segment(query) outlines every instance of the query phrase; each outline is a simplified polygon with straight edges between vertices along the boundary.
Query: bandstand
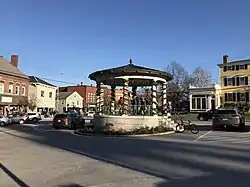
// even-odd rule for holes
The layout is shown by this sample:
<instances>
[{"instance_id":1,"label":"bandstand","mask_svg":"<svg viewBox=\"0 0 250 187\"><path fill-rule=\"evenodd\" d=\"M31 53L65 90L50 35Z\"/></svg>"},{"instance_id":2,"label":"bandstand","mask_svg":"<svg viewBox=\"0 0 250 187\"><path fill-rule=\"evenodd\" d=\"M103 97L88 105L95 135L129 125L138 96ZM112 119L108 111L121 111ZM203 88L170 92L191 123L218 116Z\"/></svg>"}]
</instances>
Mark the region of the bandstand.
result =
<instances>
[{"instance_id":1,"label":"bandstand","mask_svg":"<svg viewBox=\"0 0 250 187\"><path fill-rule=\"evenodd\" d=\"M122 129L127 130L131 130L141 126L145 126L154 127L161 125L167 120L167 86L168 82L172 80L172 75L167 72L157 70L135 65L133 64L131 58L128 65L118 67L94 72L89 75L90 79L96 82L97 87L96 98L96 114L92 122L95 128L103 129L107 126L112 126L112 128L118 130ZM137 96L137 89L140 87L148 87L149 85L151 88L151 92L150 113L147 113L147 115L140 115L134 111L138 109L137 105L131 105L128 103L135 103ZM122 87L123 95L123 101L118 114L117 115L117 111L115 97L115 91L117 87ZM107 85L111 87L109 112L107 114L106 106L104 106L104 89ZM157 90L161 90L162 101L161 106L161 111L159 111L157 100ZM130 97L129 91L129 87L133 88L132 89L132 97ZM161 89L157 89L160 85Z\"/></svg>"}]
</instances>

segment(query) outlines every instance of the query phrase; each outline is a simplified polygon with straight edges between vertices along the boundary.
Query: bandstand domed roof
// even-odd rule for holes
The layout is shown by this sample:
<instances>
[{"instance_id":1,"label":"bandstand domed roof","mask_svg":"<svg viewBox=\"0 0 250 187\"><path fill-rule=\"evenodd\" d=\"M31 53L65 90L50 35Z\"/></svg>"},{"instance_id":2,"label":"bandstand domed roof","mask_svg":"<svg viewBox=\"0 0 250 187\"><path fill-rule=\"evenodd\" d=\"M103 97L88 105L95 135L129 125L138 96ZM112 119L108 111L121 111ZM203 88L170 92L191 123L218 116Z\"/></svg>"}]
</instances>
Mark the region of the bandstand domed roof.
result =
<instances>
[{"instance_id":1,"label":"bandstand domed roof","mask_svg":"<svg viewBox=\"0 0 250 187\"><path fill-rule=\"evenodd\" d=\"M109 69L106 69L94 72L89 75L89 78L97 82L101 81L102 82L106 85L110 85L114 84L118 86L119 86L123 85L122 80L118 80L122 77L131 77L131 79L144 79L144 80L148 79L153 80L153 78L158 78L163 79L166 81L171 81L173 78L171 74L167 72L163 71L161 71L145 67L139 66L133 64L131 58L128 65L127 65ZM148 82L140 83L135 83L139 86L147 86ZM135 78L136 76L147 77L152 77L150 78ZM130 85L134 85L132 84L130 83Z\"/></svg>"}]
</instances>

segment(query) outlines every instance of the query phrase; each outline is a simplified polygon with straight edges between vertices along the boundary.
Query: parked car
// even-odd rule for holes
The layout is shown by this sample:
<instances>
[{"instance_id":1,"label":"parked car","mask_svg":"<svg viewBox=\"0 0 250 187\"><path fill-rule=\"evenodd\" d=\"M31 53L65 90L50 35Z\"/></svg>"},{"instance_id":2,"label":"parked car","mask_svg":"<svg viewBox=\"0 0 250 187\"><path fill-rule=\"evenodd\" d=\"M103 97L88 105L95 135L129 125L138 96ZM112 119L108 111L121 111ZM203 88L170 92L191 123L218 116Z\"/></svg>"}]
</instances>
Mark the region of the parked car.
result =
<instances>
[{"instance_id":1,"label":"parked car","mask_svg":"<svg viewBox=\"0 0 250 187\"><path fill-rule=\"evenodd\" d=\"M220 109L216 110L212 119L212 124L213 130L229 128L235 127L238 128L243 131L245 128L245 120L244 113L241 112L236 109Z\"/></svg>"},{"instance_id":2,"label":"parked car","mask_svg":"<svg viewBox=\"0 0 250 187\"><path fill-rule=\"evenodd\" d=\"M95 112L93 111L89 111L87 115L89 117L94 117Z\"/></svg>"},{"instance_id":3,"label":"parked car","mask_svg":"<svg viewBox=\"0 0 250 187\"><path fill-rule=\"evenodd\" d=\"M205 112L202 112L198 114L197 119L201 121L206 121L213 118L214 112L215 114L216 109L212 109Z\"/></svg>"},{"instance_id":4,"label":"parked car","mask_svg":"<svg viewBox=\"0 0 250 187\"><path fill-rule=\"evenodd\" d=\"M33 123L37 123L38 121L42 120L41 115L38 113L28 113L28 121Z\"/></svg>"},{"instance_id":5,"label":"parked car","mask_svg":"<svg viewBox=\"0 0 250 187\"><path fill-rule=\"evenodd\" d=\"M40 114L36 113L29 113L25 114L21 113L12 113L14 114L9 114L8 116L11 120L12 123L17 123L21 124L28 123L36 123L40 120L42 119Z\"/></svg>"},{"instance_id":6,"label":"parked car","mask_svg":"<svg viewBox=\"0 0 250 187\"><path fill-rule=\"evenodd\" d=\"M0 127L2 127L10 124L11 122L11 121L8 117L1 115L0 116Z\"/></svg>"},{"instance_id":7,"label":"parked car","mask_svg":"<svg viewBox=\"0 0 250 187\"><path fill-rule=\"evenodd\" d=\"M73 129L83 128L85 124L85 122L84 118L80 115L76 113L62 113L60 114L56 114L53 120L53 127L56 129L64 128Z\"/></svg>"}]
</instances>

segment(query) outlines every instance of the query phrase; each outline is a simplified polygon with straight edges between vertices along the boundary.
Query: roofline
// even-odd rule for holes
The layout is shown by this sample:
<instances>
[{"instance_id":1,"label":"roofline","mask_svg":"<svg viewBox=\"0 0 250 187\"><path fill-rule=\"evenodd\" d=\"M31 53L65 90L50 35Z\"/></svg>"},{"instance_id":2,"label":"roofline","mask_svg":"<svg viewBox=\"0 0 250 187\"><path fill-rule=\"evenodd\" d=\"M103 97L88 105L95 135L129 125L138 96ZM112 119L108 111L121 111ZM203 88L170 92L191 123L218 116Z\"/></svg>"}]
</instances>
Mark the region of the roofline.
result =
<instances>
[{"instance_id":1,"label":"roofline","mask_svg":"<svg viewBox=\"0 0 250 187\"><path fill-rule=\"evenodd\" d=\"M240 63L249 62L250 65L250 59L246 59L244 60L231 61L225 64L223 63L221 64L217 64L217 66L221 67L229 64L230 65L236 63Z\"/></svg>"},{"instance_id":2,"label":"roofline","mask_svg":"<svg viewBox=\"0 0 250 187\"><path fill-rule=\"evenodd\" d=\"M12 73L14 74L10 73L7 73L3 71L0 70L0 73L3 74L16 77L21 78L23 78L29 80L29 77L27 75L23 74L18 74Z\"/></svg>"}]
</instances>

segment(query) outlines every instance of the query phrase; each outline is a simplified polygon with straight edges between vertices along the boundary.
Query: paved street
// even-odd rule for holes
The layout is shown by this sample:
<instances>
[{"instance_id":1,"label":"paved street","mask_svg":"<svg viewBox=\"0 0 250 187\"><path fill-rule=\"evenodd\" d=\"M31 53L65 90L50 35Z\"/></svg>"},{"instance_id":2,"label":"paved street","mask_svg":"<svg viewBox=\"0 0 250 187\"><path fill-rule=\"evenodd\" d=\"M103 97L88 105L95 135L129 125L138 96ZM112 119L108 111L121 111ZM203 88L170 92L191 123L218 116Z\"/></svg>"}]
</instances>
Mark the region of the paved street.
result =
<instances>
[{"instance_id":1,"label":"paved street","mask_svg":"<svg viewBox=\"0 0 250 187\"><path fill-rule=\"evenodd\" d=\"M15 125L0 129L0 157L1 163L0 182L0 186L10 187L15 186L30 186L40 187L44 186L48 187L57 185L68 186L94 186L98 187L115 186L121 186L136 187L140 186L171 187L183 186L188 187L201 187L222 186L233 187L237 186L244 187L249 187L250 161L249 133L227 132L204 130L195 135L189 133L168 135L169 136L155 137L134 138L90 137L76 136L69 130L53 130L50 124L45 124L35 125Z\"/></svg>"}]
</instances>

